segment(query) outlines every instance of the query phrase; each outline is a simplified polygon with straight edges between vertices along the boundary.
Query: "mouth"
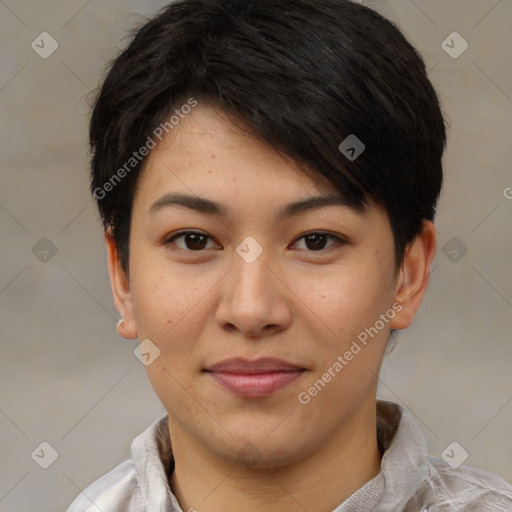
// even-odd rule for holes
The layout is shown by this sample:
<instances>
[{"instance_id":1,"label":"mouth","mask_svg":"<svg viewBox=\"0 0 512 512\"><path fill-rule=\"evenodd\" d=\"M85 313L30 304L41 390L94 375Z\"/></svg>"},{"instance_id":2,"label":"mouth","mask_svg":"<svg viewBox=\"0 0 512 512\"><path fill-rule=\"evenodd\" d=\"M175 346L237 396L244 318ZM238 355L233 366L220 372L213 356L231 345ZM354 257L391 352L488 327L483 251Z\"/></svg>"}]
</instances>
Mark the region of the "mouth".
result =
<instances>
[{"instance_id":1,"label":"mouth","mask_svg":"<svg viewBox=\"0 0 512 512\"><path fill-rule=\"evenodd\" d=\"M206 373L225 389L239 397L258 398L269 396L289 385L302 376L308 369L276 358L262 358L252 361L241 358L234 358L222 361L202 371Z\"/></svg>"}]
</instances>

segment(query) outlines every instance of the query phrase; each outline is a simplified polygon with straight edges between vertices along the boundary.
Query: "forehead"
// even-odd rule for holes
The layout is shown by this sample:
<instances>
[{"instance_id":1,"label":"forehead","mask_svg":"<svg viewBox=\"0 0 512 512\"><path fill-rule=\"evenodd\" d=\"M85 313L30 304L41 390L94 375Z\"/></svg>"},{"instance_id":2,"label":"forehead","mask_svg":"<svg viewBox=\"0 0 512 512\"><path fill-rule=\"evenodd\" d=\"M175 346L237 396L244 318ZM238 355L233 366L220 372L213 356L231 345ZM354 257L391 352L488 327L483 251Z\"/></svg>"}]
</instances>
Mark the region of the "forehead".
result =
<instances>
[{"instance_id":1,"label":"forehead","mask_svg":"<svg viewBox=\"0 0 512 512\"><path fill-rule=\"evenodd\" d=\"M200 104L175 127L162 137L162 141L151 151L139 176L136 196L146 202L152 199L155 194L161 194L165 191L176 190L189 194L206 195L206 191L229 197L233 201L242 194L252 197L258 194L268 197L277 195L295 197L317 191L341 196L340 192L325 176L304 166L267 145L230 120L226 115L214 107Z\"/></svg>"}]
</instances>

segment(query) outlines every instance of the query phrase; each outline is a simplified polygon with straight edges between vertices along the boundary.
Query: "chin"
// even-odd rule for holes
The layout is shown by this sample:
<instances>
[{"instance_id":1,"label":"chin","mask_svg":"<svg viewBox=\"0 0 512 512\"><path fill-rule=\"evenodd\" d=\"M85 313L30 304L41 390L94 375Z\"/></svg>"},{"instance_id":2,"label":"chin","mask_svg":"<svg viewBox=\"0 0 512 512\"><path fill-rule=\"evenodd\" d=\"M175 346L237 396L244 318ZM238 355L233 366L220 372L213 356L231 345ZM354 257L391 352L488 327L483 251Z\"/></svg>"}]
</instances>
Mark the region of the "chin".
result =
<instances>
[{"instance_id":1,"label":"chin","mask_svg":"<svg viewBox=\"0 0 512 512\"><path fill-rule=\"evenodd\" d=\"M289 455L291 454L284 455L281 453L271 453L267 451L264 453L259 452L259 450L255 450L250 446L246 446L231 456L231 462L241 468L267 470L276 469L287 466L301 459L298 454Z\"/></svg>"},{"instance_id":2,"label":"chin","mask_svg":"<svg viewBox=\"0 0 512 512\"><path fill-rule=\"evenodd\" d=\"M224 458L228 460L232 463L243 468L268 470L284 467L299 461L304 457L303 448L301 444L294 441L288 444L285 442L298 438L294 435L276 436L270 441L266 430L258 435L248 438L241 439L234 442L231 438L228 444L220 447L223 453L218 453Z\"/></svg>"}]
</instances>

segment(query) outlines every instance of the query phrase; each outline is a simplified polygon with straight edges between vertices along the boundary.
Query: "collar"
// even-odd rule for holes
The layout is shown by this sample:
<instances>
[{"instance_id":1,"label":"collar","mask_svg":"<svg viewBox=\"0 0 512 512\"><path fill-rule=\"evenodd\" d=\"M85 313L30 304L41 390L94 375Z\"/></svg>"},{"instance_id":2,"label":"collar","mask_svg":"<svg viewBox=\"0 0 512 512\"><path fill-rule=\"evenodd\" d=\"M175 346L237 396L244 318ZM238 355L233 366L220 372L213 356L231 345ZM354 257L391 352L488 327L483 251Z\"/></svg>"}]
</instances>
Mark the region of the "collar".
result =
<instances>
[{"instance_id":1,"label":"collar","mask_svg":"<svg viewBox=\"0 0 512 512\"><path fill-rule=\"evenodd\" d=\"M384 453L381 463L381 470L379 474L354 493L332 512L361 512L369 510L377 510L381 512L394 512L404 509L417 488L427 479L429 473L428 462L428 449L425 439L410 412L398 404L389 401L377 400L377 435L379 446Z\"/></svg>"}]
</instances>

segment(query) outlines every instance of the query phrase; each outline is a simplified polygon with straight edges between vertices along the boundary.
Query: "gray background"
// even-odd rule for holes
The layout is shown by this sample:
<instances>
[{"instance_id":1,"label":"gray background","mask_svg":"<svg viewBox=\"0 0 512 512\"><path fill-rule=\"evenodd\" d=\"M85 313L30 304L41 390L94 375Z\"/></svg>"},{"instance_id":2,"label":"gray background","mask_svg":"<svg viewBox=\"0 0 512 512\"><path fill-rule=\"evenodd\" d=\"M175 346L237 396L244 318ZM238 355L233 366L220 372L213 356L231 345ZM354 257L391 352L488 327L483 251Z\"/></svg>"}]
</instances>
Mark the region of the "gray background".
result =
<instances>
[{"instance_id":1,"label":"gray background","mask_svg":"<svg viewBox=\"0 0 512 512\"><path fill-rule=\"evenodd\" d=\"M124 43L125 31L167 2L134 0L108 2L77 0L1 0L0 5L1 60L0 73L0 229L1 243L0 292L1 357L0 416L1 455L0 478L0 512L38 512L63 510L85 486L129 456L130 441L165 411L152 392L143 367L132 354L137 342L122 340L115 332L117 314L112 304L101 228L88 190L86 133L88 117L87 93L98 84L104 64ZM512 98L511 33L512 4L511 0L391 0L385 13L399 22L406 35L424 56L449 124L449 142L445 160L446 179L437 221L439 247L429 290L412 327L400 335L399 344L382 368L379 396L403 404L414 413L426 437L432 455L438 456L455 440L470 454L465 464L493 471L512 483L512 274L510 270L512 201L504 197L512 182L511 164ZM58 459L45 471L30 456L44 440L58 452ZM447 54L440 44L455 30L469 43L469 48L456 59ZM60 45L50 57L44 60L30 46L46 30ZM43 455L37 460L49 462L49 449ZM448 40L456 51L461 43Z\"/></svg>"}]
</instances>

